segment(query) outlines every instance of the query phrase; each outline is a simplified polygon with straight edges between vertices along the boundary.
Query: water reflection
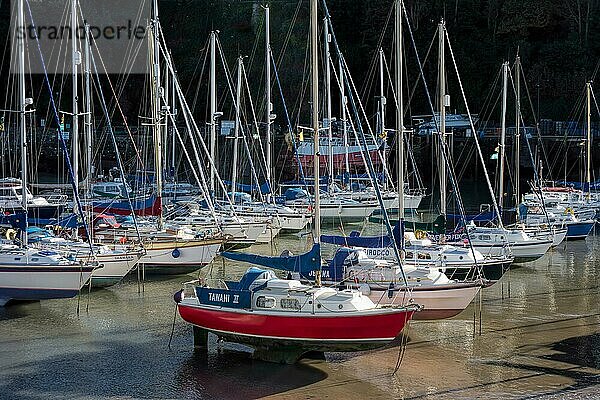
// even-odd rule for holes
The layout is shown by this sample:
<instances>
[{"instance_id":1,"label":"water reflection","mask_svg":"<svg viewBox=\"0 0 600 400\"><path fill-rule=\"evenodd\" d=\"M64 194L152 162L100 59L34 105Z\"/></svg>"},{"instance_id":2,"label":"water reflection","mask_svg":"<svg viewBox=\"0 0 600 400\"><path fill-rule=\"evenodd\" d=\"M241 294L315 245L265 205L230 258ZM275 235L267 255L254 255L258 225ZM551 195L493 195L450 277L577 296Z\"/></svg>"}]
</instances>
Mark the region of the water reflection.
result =
<instances>
[{"instance_id":1,"label":"water reflection","mask_svg":"<svg viewBox=\"0 0 600 400\"><path fill-rule=\"evenodd\" d=\"M280 393L310 385L327 378L327 374L319 369L305 364L289 365L283 365L267 363L251 359L248 353L233 351L227 351L223 353L194 353L179 365L175 381L176 391L186 398L196 398L219 399L229 398L244 399L254 399Z\"/></svg>"},{"instance_id":2,"label":"water reflection","mask_svg":"<svg viewBox=\"0 0 600 400\"><path fill-rule=\"evenodd\" d=\"M329 353L326 360L306 360L295 366L272 365L253 360L236 346L214 344L208 355L194 353L190 328L177 318L171 348L167 348L175 310L172 294L181 288L181 283L196 278L198 274L165 278L150 278L139 287L135 275L116 287L81 295L79 316L76 299L27 303L0 309L0 398L148 398L255 398L273 395L286 398L469 398L485 396L491 399L517 398L553 394L559 397L597 388L600 365L600 238L593 236L584 241L570 242L553 250L540 259L513 270L497 284L483 291L481 304L482 334L478 333L479 303L473 304L455 318L434 322L412 322L408 333L410 340L400 370L392 376L398 357L398 348L366 353ZM286 248L297 254L307 249L307 238L291 235L278 238L274 246L255 246L250 250L264 254L279 254ZM199 273L203 276L238 278L248 266L218 259L214 264ZM368 228L364 234L375 234L376 228Z\"/></svg>"}]
</instances>

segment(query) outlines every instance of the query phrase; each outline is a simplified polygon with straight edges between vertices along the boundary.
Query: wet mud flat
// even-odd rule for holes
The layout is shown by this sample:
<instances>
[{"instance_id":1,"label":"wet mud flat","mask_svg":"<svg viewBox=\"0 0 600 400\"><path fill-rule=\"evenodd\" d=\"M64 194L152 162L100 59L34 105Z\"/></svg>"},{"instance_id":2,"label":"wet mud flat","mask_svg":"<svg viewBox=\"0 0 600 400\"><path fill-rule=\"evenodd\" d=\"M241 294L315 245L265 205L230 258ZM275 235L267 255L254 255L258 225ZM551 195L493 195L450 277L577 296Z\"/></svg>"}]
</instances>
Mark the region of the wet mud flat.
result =
<instances>
[{"instance_id":1,"label":"wet mud flat","mask_svg":"<svg viewBox=\"0 0 600 400\"><path fill-rule=\"evenodd\" d=\"M408 340L399 369L394 373L400 353L398 347L362 353L327 353L325 360L305 360L295 365L279 365L252 360L245 348L227 343L218 343L213 336L208 354L193 351L191 329L176 316L172 296L190 276L172 277L147 281L141 292L133 278L107 290L94 291L79 298L79 315L77 311L78 299L27 303L0 309L0 399L80 398L91 399L139 398L144 399L240 399L265 398L305 399L383 399L398 398L415 399L598 398L600 392L600 237L592 236L586 240L562 245L539 260L514 269L497 284L483 291L483 296L457 317L442 321L412 322L405 332ZM481 307L481 334L479 330L479 303ZM170 349L168 343L176 317Z\"/></svg>"}]
</instances>

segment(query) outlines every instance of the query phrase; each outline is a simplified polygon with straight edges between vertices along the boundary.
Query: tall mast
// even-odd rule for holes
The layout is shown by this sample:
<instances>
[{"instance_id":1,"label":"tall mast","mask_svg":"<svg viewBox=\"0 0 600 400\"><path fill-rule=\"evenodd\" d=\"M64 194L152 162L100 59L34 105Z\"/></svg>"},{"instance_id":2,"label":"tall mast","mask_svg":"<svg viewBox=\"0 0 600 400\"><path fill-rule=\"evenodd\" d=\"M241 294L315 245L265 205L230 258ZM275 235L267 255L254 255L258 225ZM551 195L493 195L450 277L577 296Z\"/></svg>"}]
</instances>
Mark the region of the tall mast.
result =
<instances>
[{"instance_id":1,"label":"tall mast","mask_svg":"<svg viewBox=\"0 0 600 400\"><path fill-rule=\"evenodd\" d=\"M320 243L321 226L320 215L320 184L319 180L320 168L319 133L319 117L318 110L319 106L318 89L318 83L319 79L318 70L318 46L317 42L318 32L318 0L310 0L310 21L311 33L310 37L311 47L311 68L312 110L312 120L314 153L313 162L314 188L314 197L315 201L314 212L314 241L316 244ZM320 271L318 271L316 278L317 285L320 285Z\"/></svg>"},{"instance_id":2,"label":"tall mast","mask_svg":"<svg viewBox=\"0 0 600 400\"><path fill-rule=\"evenodd\" d=\"M445 68L445 23L443 19L438 26L439 56L439 106L440 120L439 145L438 149L439 155L438 160L439 164L440 184L440 208L441 214L446 215L447 211L446 200L446 181L447 177L446 166L444 158L446 135L446 115Z\"/></svg>"},{"instance_id":3,"label":"tall mast","mask_svg":"<svg viewBox=\"0 0 600 400\"><path fill-rule=\"evenodd\" d=\"M514 151L515 173L515 205L517 209L520 201L520 139L521 119L520 112L521 114L520 95L520 56L517 54L515 65L515 74L516 96L515 134Z\"/></svg>"},{"instance_id":4,"label":"tall mast","mask_svg":"<svg viewBox=\"0 0 600 400\"><path fill-rule=\"evenodd\" d=\"M165 117L162 122L162 143L164 144L163 149L163 160L166 167L170 165L168 158L168 140L167 133L169 129L169 122L170 118L166 114L171 112L170 107L170 87L169 78L170 72L168 68L165 68L164 78L162 94L164 105L163 111L165 114ZM167 170L167 178L171 177L170 176L170 171Z\"/></svg>"},{"instance_id":5,"label":"tall mast","mask_svg":"<svg viewBox=\"0 0 600 400\"><path fill-rule=\"evenodd\" d=\"M173 75L171 81L171 105L170 110L171 113L175 122L178 113L177 108L177 104L176 87L175 82L176 78L173 70ZM176 149L175 151L176 143L176 134L175 125L171 129L171 137L172 141L171 152L171 161L170 170L174 180L176 175L175 167Z\"/></svg>"},{"instance_id":6,"label":"tall mast","mask_svg":"<svg viewBox=\"0 0 600 400\"><path fill-rule=\"evenodd\" d=\"M586 146L587 153L586 158L586 165L587 163L586 172L587 196L589 201L590 195L591 171L591 138L592 140L591 131L591 82L588 81L586 84L586 95L587 99L586 118L586 131L587 135Z\"/></svg>"},{"instance_id":7,"label":"tall mast","mask_svg":"<svg viewBox=\"0 0 600 400\"><path fill-rule=\"evenodd\" d=\"M379 50L379 64L380 86L380 126L381 130L380 134L384 137L386 131L385 124L385 111L386 101L384 89L384 53L382 47ZM387 189L387 185L388 177L384 175L384 188Z\"/></svg>"},{"instance_id":8,"label":"tall mast","mask_svg":"<svg viewBox=\"0 0 600 400\"><path fill-rule=\"evenodd\" d=\"M331 192L333 187L334 170L333 139L331 117L332 117L331 94L331 79L330 56L330 49L329 47L330 39L328 19L324 18L324 41L325 75L326 101L326 116L327 122L328 144L328 191Z\"/></svg>"},{"instance_id":9,"label":"tall mast","mask_svg":"<svg viewBox=\"0 0 600 400\"><path fill-rule=\"evenodd\" d=\"M25 49L24 44L25 38L25 34L17 35L17 56L19 103L19 113L21 148L21 158L22 206L25 216L25 225L27 229L28 216L27 184L27 148L26 119L25 114L28 101L25 96ZM25 30L24 19L24 0L18 0L17 5L17 29ZM26 228L22 232L23 241L22 239L23 246L28 246L28 237Z\"/></svg>"},{"instance_id":10,"label":"tall mast","mask_svg":"<svg viewBox=\"0 0 600 400\"><path fill-rule=\"evenodd\" d=\"M88 23L85 23L85 49L84 56L85 76L85 99L84 103L85 111L85 116L84 129L86 140L86 161L87 165L86 170L86 175L88 190L91 182L93 171L92 151L93 147L92 126L91 103L91 69L90 46L90 27Z\"/></svg>"},{"instance_id":11,"label":"tall mast","mask_svg":"<svg viewBox=\"0 0 600 400\"><path fill-rule=\"evenodd\" d=\"M379 50L379 70L380 96L380 111L379 109L380 115L380 122L381 134L385 133L385 105L384 80L384 53L382 47Z\"/></svg>"},{"instance_id":12,"label":"tall mast","mask_svg":"<svg viewBox=\"0 0 600 400\"><path fill-rule=\"evenodd\" d=\"M403 231L404 216L404 135L403 112L404 108L403 101L403 82L402 78L403 64L402 43L403 45L402 32L402 15L401 0L397 0L395 7L395 36L396 40L395 45L395 82L397 96L396 115L397 154L398 201L398 216L402 234ZM404 241L402 236L401 241Z\"/></svg>"},{"instance_id":13,"label":"tall mast","mask_svg":"<svg viewBox=\"0 0 600 400\"><path fill-rule=\"evenodd\" d=\"M342 124L342 130L344 145L345 171L349 179L350 169L349 165L348 136L346 120L346 109L347 99L345 93L345 86L342 60L340 57L339 64L340 95L341 114Z\"/></svg>"},{"instance_id":14,"label":"tall mast","mask_svg":"<svg viewBox=\"0 0 600 400\"><path fill-rule=\"evenodd\" d=\"M85 88L84 105L85 109L84 120L84 129L86 141L86 187L85 189L88 196L91 196L91 186L93 170L92 150L93 146L93 140L91 106L91 66L90 43L90 27L88 23L85 23L84 27L85 31L84 72L84 79ZM89 242L93 244L93 229L88 230ZM91 211L88 219L91 221Z\"/></svg>"},{"instance_id":15,"label":"tall mast","mask_svg":"<svg viewBox=\"0 0 600 400\"><path fill-rule=\"evenodd\" d=\"M502 87L502 100L501 123L501 134L499 148L499 155L498 159L499 167L499 181L498 204L501 215L503 212L504 184L504 168L505 148L506 126L507 98L508 67L509 68L508 62L504 62L502 66L502 74L503 80Z\"/></svg>"},{"instance_id":16,"label":"tall mast","mask_svg":"<svg viewBox=\"0 0 600 400\"><path fill-rule=\"evenodd\" d=\"M233 154L232 177L232 200L235 205L236 184L237 186L238 152L239 152L238 145L239 134L241 122L240 110L241 108L241 99L242 77L242 58L240 55L238 58L237 87L236 92L235 121L235 126L233 142Z\"/></svg>"},{"instance_id":17,"label":"tall mast","mask_svg":"<svg viewBox=\"0 0 600 400\"><path fill-rule=\"evenodd\" d=\"M216 151L216 128L217 122L216 109L217 105L216 92L216 32L212 31L210 35L210 155L212 160L215 161ZM210 177L210 189L214 194L215 188L215 178L216 172L215 168L211 166Z\"/></svg>"},{"instance_id":18,"label":"tall mast","mask_svg":"<svg viewBox=\"0 0 600 400\"><path fill-rule=\"evenodd\" d=\"M153 29L152 34L153 44L153 64L152 68L153 78L153 110L152 114L153 120L153 129L155 146L154 150L155 175L157 190L157 200L160 206L160 211L157 226L159 230L163 230L162 197L162 134L160 113L161 109L160 104L161 91L160 64L160 59L159 36L160 32L158 16L158 0L153 0Z\"/></svg>"},{"instance_id":19,"label":"tall mast","mask_svg":"<svg viewBox=\"0 0 600 400\"><path fill-rule=\"evenodd\" d=\"M81 62L81 55L78 49L77 31L78 29L77 6L77 0L71 0L71 40L72 62L72 129L71 136L73 167L74 186L78 189L79 187L79 137L78 90L78 66Z\"/></svg>"},{"instance_id":20,"label":"tall mast","mask_svg":"<svg viewBox=\"0 0 600 400\"><path fill-rule=\"evenodd\" d=\"M272 136L271 132L272 114L271 89L271 60L270 37L270 9L267 3L265 7L265 75L265 91L266 113L266 161L267 165L266 172L266 177L267 181L272 193L273 187L271 180L272 174ZM271 196L269 196L269 201L271 200Z\"/></svg>"}]
</instances>

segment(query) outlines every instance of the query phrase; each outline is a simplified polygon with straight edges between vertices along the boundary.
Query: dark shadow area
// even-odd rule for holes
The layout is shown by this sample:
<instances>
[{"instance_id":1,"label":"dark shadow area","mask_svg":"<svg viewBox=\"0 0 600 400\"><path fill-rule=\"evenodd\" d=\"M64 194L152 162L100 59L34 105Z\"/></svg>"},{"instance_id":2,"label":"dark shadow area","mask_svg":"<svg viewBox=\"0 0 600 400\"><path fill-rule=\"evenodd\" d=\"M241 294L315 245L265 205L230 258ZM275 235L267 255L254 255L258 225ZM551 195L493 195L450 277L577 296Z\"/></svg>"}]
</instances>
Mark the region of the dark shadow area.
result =
<instances>
[{"instance_id":1,"label":"dark shadow area","mask_svg":"<svg viewBox=\"0 0 600 400\"><path fill-rule=\"evenodd\" d=\"M219 399L224 398L251 399L275 394L312 384L326 378L327 374L316 368L302 363L295 365L282 365L259 362L251 359L248 353L237 352L200 354L191 352L191 337L177 337L169 351L163 336L151 341L142 343L118 341L95 342L80 348L76 347L57 355L15 365L15 370L6 369L0 373L0 398L32 399L61 397L76 398L94 397L107 398L111 397L148 399L173 398Z\"/></svg>"},{"instance_id":2,"label":"dark shadow area","mask_svg":"<svg viewBox=\"0 0 600 400\"><path fill-rule=\"evenodd\" d=\"M555 343L550 348L558 353L542 357L546 359L597 369L600 369L600 333L594 333L594 334L569 338Z\"/></svg>"},{"instance_id":3,"label":"dark shadow area","mask_svg":"<svg viewBox=\"0 0 600 400\"><path fill-rule=\"evenodd\" d=\"M12 320L26 317L28 314L26 308L32 306L33 302L29 302L25 303L21 302L11 302L0 308L0 321Z\"/></svg>"},{"instance_id":4,"label":"dark shadow area","mask_svg":"<svg viewBox=\"0 0 600 400\"><path fill-rule=\"evenodd\" d=\"M596 313L594 314L584 315L552 320L550 321L543 321L529 324L519 325L511 327L501 328L488 328L488 332L494 332L494 333L511 331L524 329L527 328L540 327L553 324L570 321L574 321L586 319L592 317L596 317L600 316L600 313Z\"/></svg>"},{"instance_id":5,"label":"dark shadow area","mask_svg":"<svg viewBox=\"0 0 600 400\"><path fill-rule=\"evenodd\" d=\"M196 352L179 366L174 382L178 393L185 398L218 399L255 399L284 392L316 383L327 378L327 373L301 362L293 365L274 364L251 359L250 353L227 350L221 354Z\"/></svg>"},{"instance_id":6,"label":"dark shadow area","mask_svg":"<svg viewBox=\"0 0 600 400\"><path fill-rule=\"evenodd\" d=\"M576 366L568 368L556 368L518 363L513 363L506 361L489 361L485 363L491 365L524 370L533 372L533 374L518 379L528 378L537 376L548 375L561 376L573 380L574 383L564 388L542 394L538 394L527 396L523 396L523 398L533 398L545 396L551 394L560 394L600 385L600 375L595 373L590 373L575 370L580 366Z\"/></svg>"}]
</instances>

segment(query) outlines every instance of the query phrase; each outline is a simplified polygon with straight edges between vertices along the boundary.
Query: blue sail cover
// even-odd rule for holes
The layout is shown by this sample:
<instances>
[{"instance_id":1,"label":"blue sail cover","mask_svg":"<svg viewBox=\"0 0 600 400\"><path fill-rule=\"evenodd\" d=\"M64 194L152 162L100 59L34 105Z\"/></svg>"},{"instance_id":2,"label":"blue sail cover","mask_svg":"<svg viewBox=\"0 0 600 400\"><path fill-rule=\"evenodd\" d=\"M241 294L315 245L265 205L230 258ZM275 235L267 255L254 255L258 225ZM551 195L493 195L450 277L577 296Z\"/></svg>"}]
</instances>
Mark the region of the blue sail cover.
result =
<instances>
[{"instance_id":1,"label":"blue sail cover","mask_svg":"<svg viewBox=\"0 0 600 400\"><path fill-rule=\"evenodd\" d=\"M84 225L79 222L77 214L70 214L66 216L59 219L33 219L31 218L28 220L30 225L43 226L49 226L47 225L57 226L68 229L75 229Z\"/></svg>"},{"instance_id":2,"label":"blue sail cover","mask_svg":"<svg viewBox=\"0 0 600 400\"><path fill-rule=\"evenodd\" d=\"M562 181L557 181L555 182L556 186L567 187L569 187L575 189L584 191L584 192L592 190L596 190L600 189L600 180L595 181L590 183L589 187L586 182L567 181L561 180Z\"/></svg>"},{"instance_id":3,"label":"blue sail cover","mask_svg":"<svg viewBox=\"0 0 600 400\"><path fill-rule=\"evenodd\" d=\"M74 229L80 226L77 216L74 214L69 214L69 215L59 219L53 218L49 219L33 218L27 218L27 225L32 226L58 226L64 228ZM25 222L24 213L15 213L17 214L0 215L0 226L9 226L15 229L20 229L22 230L26 228Z\"/></svg>"},{"instance_id":4,"label":"blue sail cover","mask_svg":"<svg viewBox=\"0 0 600 400\"><path fill-rule=\"evenodd\" d=\"M222 256L228 259L238 261L244 262L284 271L297 272L304 276L308 276L311 271L316 271L321 269L320 245L316 243L308 253L292 256L284 256L274 257L257 255L253 254L234 252L223 252Z\"/></svg>"},{"instance_id":5,"label":"blue sail cover","mask_svg":"<svg viewBox=\"0 0 600 400\"><path fill-rule=\"evenodd\" d=\"M483 212L478 214L467 214L463 217L467 221L484 222L488 222L493 221L497 219L497 215L495 211L491 211L487 212ZM463 216L460 214L446 214L446 218L448 221L452 221L456 224L462 223Z\"/></svg>"},{"instance_id":6,"label":"blue sail cover","mask_svg":"<svg viewBox=\"0 0 600 400\"><path fill-rule=\"evenodd\" d=\"M383 248L391 246L392 240L388 235L380 236L362 237L358 231L352 231L349 236L321 235L321 242L343 246L369 248ZM398 223L394 226L393 235L397 245L398 246L402 245L401 244L399 239L403 236L400 233L400 224Z\"/></svg>"},{"instance_id":7,"label":"blue sail cover","mask_svg":"<svg viewBox=\"0 0 600 400\"><path fill-rule=\"evenodd\" d=\"M352 231L349 236L321 235L321 242L343 246L355 247L372 248L383 248L391 245L391 239L389 236L361 237L359 233L355 231Z\"/></svg>"},{"instance_id":8,"label":"blue sail cover","mask_svg":"<svg viewBox=\"0 0 600 400\"><path fill-rule=\"evenodd\" d=\"M270 183L266 182L262 184L261 183L260 187L254 184L248 184L236 183L236 191L240 191L248 193L260 191L261 194L266 194L271 193L271 189L269 184ZM232 182L226 180L222 182L228 186L232 186Z\"/></svg>"}]
</instances>

